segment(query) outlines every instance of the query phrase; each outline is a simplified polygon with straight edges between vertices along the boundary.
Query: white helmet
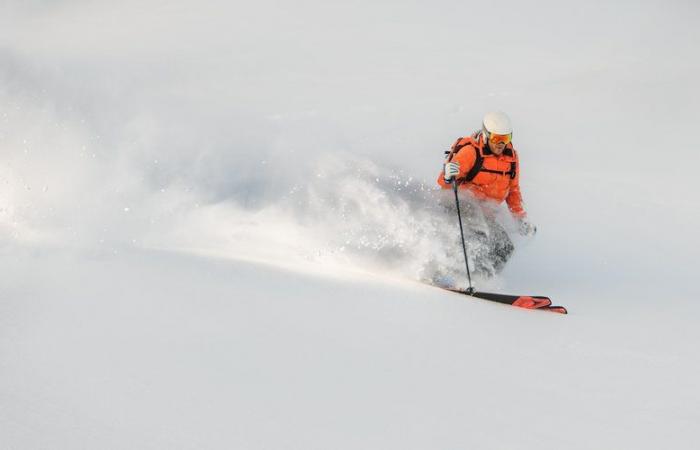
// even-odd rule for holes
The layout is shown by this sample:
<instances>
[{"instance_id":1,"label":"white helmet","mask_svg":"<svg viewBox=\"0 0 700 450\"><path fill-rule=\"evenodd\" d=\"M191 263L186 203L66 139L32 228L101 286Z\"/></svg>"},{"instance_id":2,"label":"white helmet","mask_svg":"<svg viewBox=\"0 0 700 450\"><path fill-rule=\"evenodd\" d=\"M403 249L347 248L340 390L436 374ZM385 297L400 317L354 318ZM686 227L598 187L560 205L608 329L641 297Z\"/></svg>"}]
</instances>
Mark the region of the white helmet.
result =
<instances>
[{"instance_id":1,"label":"white helmet","mask_svg":"<svg viewBox=\"0 0 700 450\"><path fill-rule=\"evenodd\" d=\"M484 115L482 124L483 126L483 130L490 134L507 135L512 133L512 126L509 118L504 112L490 112Z\"/></svg>"}]
</instances>

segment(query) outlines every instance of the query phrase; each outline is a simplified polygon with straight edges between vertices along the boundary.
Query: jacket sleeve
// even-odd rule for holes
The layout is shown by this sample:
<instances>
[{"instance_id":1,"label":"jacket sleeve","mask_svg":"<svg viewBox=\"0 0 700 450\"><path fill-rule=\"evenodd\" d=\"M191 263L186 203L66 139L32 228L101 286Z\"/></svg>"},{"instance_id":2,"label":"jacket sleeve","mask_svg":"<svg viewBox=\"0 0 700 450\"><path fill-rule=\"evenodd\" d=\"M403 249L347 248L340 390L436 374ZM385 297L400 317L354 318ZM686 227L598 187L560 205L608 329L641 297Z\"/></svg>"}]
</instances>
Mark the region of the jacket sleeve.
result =
<instances>
[{"instance_id":1,"label":"jacket sleeve","mask_svg":"<svg viewBox=\"0 0 700 450\"><path fill-rule=\"evenodd\" d=\"M451 162L459 163L460 167L459 174L457 175L457 179L464 178L474 165L476 160L476 149L471 145L467 145L461 149L457 154L453 156ZM444 182L444 165L437 179L438 184L444 189L451 189L453 184Z\"/></svg>"},{"instance_id":2,"label":"jacket sleeve","mask_svg":"<svg viewBox=\"0 0 700 450\"><path fill-rule=\"evenodd\" d=\"M506 202L512 214L518 218L522 218L526 216L526 213L524 209L519 183L520 173L520 165L517 153L515 153L516 165L516 176L510 183L509 193L506 198Z\"/></svg>"}]
</instances>

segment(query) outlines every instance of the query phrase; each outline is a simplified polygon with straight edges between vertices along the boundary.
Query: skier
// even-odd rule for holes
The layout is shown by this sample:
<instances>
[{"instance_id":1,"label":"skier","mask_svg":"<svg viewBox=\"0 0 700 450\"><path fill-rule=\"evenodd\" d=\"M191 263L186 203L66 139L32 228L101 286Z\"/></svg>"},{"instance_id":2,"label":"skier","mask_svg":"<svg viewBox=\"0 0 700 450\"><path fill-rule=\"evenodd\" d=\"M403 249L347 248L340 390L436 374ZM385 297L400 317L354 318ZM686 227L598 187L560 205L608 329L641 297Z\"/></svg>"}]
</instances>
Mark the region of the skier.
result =
<instances>
[{"instance_id":1,"label":"skier","mask_svg":"<svg viewBox=\"0 0 700 450\"><path fill-rule=\"evenodd\" d=\"M480 245L477 246L476 271L488 276L498 273L504 266L514 249L513 244L505 230L495 219L496 207L505 200L511 213L518 223L520 235L530 236L536 234L536 227L528 221L523 205L519 184L519 165L518 156L512 144L512 126L509 118L504 112L490 112L484 116L481 129L467 137L459 138L453 145L437 181L443 189L452 189L452 183L457 183L461 193L468 192L468 196L462 196L467 202L466 208L467 226Z\"/></svg>"}]
</instances>

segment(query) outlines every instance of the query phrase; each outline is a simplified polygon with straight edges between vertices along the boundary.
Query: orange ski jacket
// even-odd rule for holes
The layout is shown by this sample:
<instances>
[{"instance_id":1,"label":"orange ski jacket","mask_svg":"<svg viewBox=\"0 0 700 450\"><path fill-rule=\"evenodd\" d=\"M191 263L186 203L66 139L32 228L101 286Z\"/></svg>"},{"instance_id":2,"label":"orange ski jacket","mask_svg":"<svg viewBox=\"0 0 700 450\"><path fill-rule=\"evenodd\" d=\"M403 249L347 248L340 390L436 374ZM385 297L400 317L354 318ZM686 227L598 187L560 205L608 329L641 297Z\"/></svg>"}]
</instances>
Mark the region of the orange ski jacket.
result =
<instances>
[{"instance_id":1,"label":"orange ski jacket","mask_svg":"<svg viewBox=\"0 0 700 450\"><path fill-rule=\"evenodd\" d=\"M459 163L460 167L459 173L456 178L460 189L469 189L477 198L491 200L500 203L505 200L512 214L521 218L525 216L519 184L519 163L517 153L510 142L500 156L495 155L485 146L482 134L478 133L472 136L458 139L453 145L449 156L446 162L454 162ZM444 167L436 181L443 189L449 189L453 186L444 181ZM481 156L482 164L480 168L475 166L477 162L477 155Z\"/></svg>"}]
</instances>

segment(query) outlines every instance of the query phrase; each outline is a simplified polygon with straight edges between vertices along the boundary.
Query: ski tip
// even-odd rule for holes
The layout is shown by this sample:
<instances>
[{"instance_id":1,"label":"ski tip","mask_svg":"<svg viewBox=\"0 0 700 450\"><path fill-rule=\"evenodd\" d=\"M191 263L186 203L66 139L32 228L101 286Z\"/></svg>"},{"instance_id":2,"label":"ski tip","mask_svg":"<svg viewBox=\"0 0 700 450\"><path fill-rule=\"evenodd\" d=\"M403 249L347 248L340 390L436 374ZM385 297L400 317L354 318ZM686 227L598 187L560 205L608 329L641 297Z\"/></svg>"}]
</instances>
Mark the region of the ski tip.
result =
<instances>
[{"instance_id":1,"label":"ski tip","mask_svg":"<svg viewBox=\"0 0 700 450\"><path fill-rule=\"evenodd\" d=\"M550 306L546 307L546 309L552 312L558 313L561 314L568 314L568 312L566 308L562 306Z\"/></svg>"},{"instance_id":2,"label":"ski tip","mask_svg":"<svg viewBox=\"0 0 700 450\"><path fill-rule=\"evenodd\" d=\"M550 299L546 297L536 296L538 297L528 296L522 296L514 300L511 304L515 306L527 309L539 309L546 308L550 307L551 303Z\"/></svg>"}]
</instances>

